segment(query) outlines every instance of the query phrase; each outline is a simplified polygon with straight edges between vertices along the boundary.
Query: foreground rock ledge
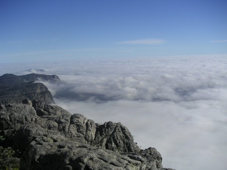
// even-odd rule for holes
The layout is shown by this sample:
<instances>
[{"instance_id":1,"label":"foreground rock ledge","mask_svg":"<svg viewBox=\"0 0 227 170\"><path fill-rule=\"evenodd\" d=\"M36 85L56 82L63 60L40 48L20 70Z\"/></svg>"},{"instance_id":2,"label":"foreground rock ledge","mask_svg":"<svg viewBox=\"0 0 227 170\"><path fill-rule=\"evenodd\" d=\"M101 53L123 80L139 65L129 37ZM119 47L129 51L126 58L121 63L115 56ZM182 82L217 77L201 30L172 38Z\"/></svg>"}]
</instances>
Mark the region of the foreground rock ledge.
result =
<instances>
[{"instance_id":1,"label":"foreground rock ledge","mask_svg":"<svg viewBox=\"0 0 227 170\"><path fill-rule=\"evenodd\" d=\"M162 158L159 152L154 148L150 148L142 150L135 144L133 138L128 129L119 123L108 122L101 125L94 122L79 114L71 114L59 106L46 104L41 106L35 104L37 103L26 100L19 104L0 104L0 135L6 139L0 145L6 147L10 146L16 151L16 155L20 158L20 169L25 170L48 170L52 169L57 170L106 170L110 169L115 170L148 170L171 170L169 169L162 168Z\"/></svg>"}]
</instances>

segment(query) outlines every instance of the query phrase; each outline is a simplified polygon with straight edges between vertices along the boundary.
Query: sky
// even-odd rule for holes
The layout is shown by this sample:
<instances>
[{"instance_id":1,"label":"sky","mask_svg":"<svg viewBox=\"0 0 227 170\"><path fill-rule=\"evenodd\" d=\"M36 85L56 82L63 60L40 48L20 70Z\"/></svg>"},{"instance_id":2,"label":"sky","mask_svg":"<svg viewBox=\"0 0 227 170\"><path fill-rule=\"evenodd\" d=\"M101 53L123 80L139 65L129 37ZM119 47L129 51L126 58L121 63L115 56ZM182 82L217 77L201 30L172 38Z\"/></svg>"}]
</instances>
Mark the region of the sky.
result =
<instances>
[{"instance_id":1,"label":"sky","mask_svg":"<svg viewBox=\"0 0 227 170\"><path fill-rule=\"evenodd\" d=\"M161 0L74 0L41 0L37 1L23 0L0 0L0 63L19 62L35 62L78 59L88 58L103 58L107 59L120 58L149 57L191 55L200 55L227 54L227 12L226 8L227 4L226 0Z\"/></svg>"}]
</instances>

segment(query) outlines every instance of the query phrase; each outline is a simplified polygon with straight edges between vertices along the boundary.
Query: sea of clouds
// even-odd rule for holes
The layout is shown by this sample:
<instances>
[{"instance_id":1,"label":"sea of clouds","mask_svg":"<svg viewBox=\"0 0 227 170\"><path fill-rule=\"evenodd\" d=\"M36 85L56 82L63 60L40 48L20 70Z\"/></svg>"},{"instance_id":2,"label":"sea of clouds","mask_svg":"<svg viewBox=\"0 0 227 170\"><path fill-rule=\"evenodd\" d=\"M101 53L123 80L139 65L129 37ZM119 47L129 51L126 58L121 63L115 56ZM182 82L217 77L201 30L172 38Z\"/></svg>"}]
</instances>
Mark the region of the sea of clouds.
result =
<instances>
[{"instance_id":1,"label":"sea of clouds","mask_svg":"<svg viewBox=\"0 0 227 170\"><path fill-rule=\"evenodd\" d=\"M89 60L50 64L37 70L27 70L23 72L18 71L17 73L23 73L38 72L50 74L57 74L63 82L52 84L44 81L54 96L57 104L74 113L81 113L97 122L102 123L106 121L122 122L131 132L139 146L143 148L151 146L156 147L163 157L163 163L165 167L170 167L179 170L227 170L226 160L227 156L227 56L194 56L190 57L164 57L148 59L127 59Z\"/></svg>"}]
</instances>

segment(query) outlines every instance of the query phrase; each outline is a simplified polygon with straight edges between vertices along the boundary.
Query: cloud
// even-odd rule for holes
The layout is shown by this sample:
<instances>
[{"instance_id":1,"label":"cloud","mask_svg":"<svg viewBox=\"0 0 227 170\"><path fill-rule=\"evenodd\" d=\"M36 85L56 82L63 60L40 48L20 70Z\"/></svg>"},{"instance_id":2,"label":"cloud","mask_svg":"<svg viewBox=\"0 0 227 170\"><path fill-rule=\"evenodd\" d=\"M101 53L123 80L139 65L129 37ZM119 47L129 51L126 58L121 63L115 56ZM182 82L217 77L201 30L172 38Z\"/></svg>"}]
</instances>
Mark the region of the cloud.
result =
<instances>
[{"instance_id":1,"label":"cloud","mask_svg":"<svg viewBox=\"0 0 227 170\"><path fill-rule=\"evenodd\" d=\"M54 89L54 93L56 98L68 99L78 101L83 101L92 100L95 102L102 102L120 100L143 101L169 101L176 102L202 100L211 100L220 89L224 89L227 84L224 78L226 74L224 70L224 63L219 65L220 76L210 70L212 64L216 69L215 60L209 60L209 58L202 58L194 61L180 60L176 59L172 61L167 59L154 59L146 61L135 61L127 63L123 62L114 64L106 63L97 67L86 65L88 66L82 65L83 68L80 67L74 68L67 67L73 70L67 71L71 74L63 73L60 77L64 82L60 85L52 85L51 89ZM203 62L205 60L210 61L210 63Z\"/></svg>"},{"instance_id":2,"label":"cloud","mask_svg":"<svg viewBox=\"0 0 227 170\"><path fill-rule=\"evenodd\" d=\"M211 41L209 42L211 43L227 43L227 40L213 40Z\"/></svg>"},{"instance_id":3,"label":"cloud","mask_svg":"<svg viewBox=\"0 0 227 170\"><path fill-rule=\"evenodd\" d=\"M165 43L167 41L160 39L138 39L140 40L136 40L124 41L120 42L117 44L121 44L125 45L123 44L128 45L156 45Z\"/></svg>"},{"instance_id":4,"label":"cloud","mask_svg":"<svg viewBox=\"0 0 227 170\"><path fill-rule=\"evenodd\" d=\"M79 113L83 114L89 118L101 123L105 121L121 122L129 128L139 146L145 148L150 146L154 146L159 150L163 157L163 163L165 167L187 170L199 170L203 169L210 170L216 169L221 170L226 170L227 166L225 162L227 155L227 140L226 136L227 132L227 76L226 72L227 62L226 56L202 56L200 57L182 57L141 59L119 60L98 61L67 63L62 63L43 68L43 71L49 74L58 74L63 82L59 84L52 84L44 82L55 96L55 100L57 104L74 113Z\"/></svg>"}]
</instances>

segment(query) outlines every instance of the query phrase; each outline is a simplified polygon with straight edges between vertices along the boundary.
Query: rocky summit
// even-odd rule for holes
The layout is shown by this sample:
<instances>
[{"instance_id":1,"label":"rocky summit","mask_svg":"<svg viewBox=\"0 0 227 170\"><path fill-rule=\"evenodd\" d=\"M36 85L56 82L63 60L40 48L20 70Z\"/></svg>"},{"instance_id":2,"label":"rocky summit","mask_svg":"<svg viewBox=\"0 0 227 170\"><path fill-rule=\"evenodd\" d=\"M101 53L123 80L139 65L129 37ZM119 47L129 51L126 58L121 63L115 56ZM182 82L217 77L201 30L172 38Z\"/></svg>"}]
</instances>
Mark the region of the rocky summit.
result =
<instances>
[{"instance_id":1,"label":"rocky summit","mask_svg":"<svg viewBox=\"0 0 227 170\"><path fill-rule=\"evenodd\" d=\"M42 83L34 83L34 81L40 78L40 75L19 76L11 75L3 75L0 79L0 83L3 82L0 86L0 97L1 101L0 108L0 169L42 170L126 170L171 170L162 167L162 158L160 154L156 149L151 147L144 150L139 148L134 141L132 136L128 129L120 123L107 122L103 124L96 123L92 120L86 118L80 114L72 114L58 106L54 104L53 98L47 88ZM56 76L53 81L59 80ZM50 78L44 81L52 81ZM39 88L34 84L39 84ZM30 91L23 91L27 89ZM13 93L14 89L16 93Z\"/></svg>"}]
</instances>

